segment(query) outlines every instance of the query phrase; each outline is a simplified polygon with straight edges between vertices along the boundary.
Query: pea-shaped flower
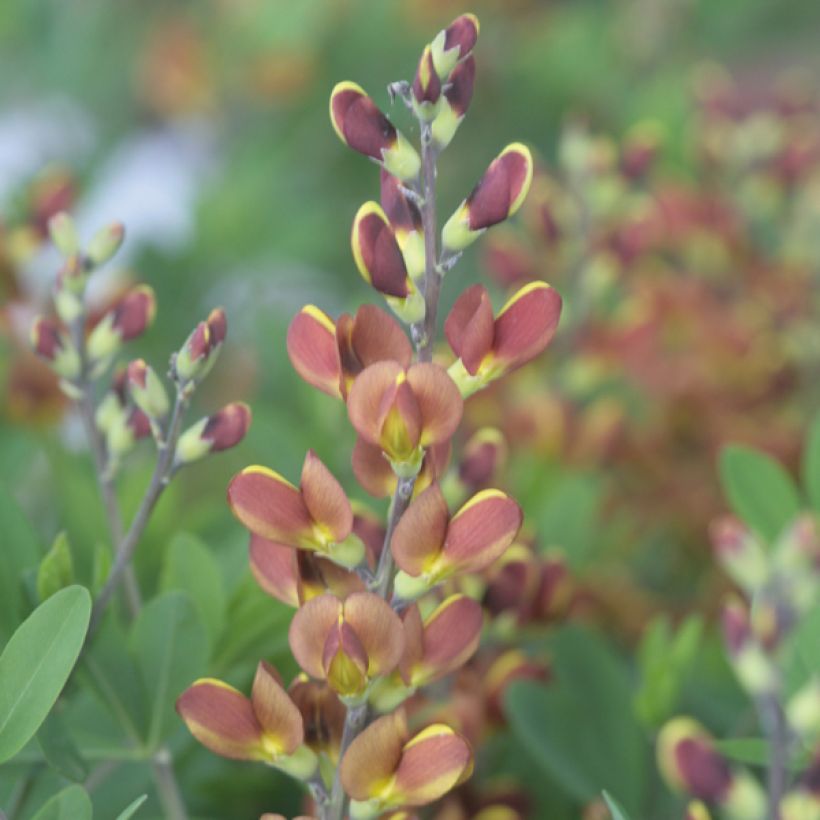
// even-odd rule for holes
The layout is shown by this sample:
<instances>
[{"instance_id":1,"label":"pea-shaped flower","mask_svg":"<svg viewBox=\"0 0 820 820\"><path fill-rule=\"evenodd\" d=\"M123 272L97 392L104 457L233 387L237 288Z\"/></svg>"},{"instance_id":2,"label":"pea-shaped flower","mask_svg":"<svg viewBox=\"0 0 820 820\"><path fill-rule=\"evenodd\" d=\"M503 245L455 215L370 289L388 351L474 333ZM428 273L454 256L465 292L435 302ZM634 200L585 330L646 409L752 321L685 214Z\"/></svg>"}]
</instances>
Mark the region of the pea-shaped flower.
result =
<instances>
[{"instance_id":1,"label":"pea-shaped flower","mask_svg":"<svg viewBox=\"0 0 820 820\"><path fill-rule=\"evenodd\" d=\"M533 162L529 149L521 143L513 143L505 148L492 162L483 176L445 225L442 232L442 246L445 254L458 253L475 241L486 229L505 220L517 212L527 195L532 180Z\"/></svg>"},{"instance_id":2,"label":"pea-shaped flower","mask_svg":"<svg viewBox=\"0 0 820 820\"><path fill-rule=\"evenodd\" d=\"M463 737L445 724L433 724L410 736L403 709L377 719L352 742L341 761L341 780L346 792L352 799L350 814L354 820L377 817L383 813L401 807L418 807L434 802L469 777L472 771L472 753L469 745Z\"/></svg>"},{"instance_id":3,"label":"pea-shaped flower","mask_svg":"<svg viewBox=\"0 0 820 820\"><path fill-rule=\"evenodd\" d=\"M294 656L303 670L314 678L325 680L339 695L352 701L361 700L370 684L376 677L388 674L396 668L404 650L404 631L400 619L380 596L367 592L357 592L342 600L331 594L325 594L310 600L297 611L290 626L289 641Z\"/></svg>"},{"instance_id":4,"label":"pea-shaped flower","mask_svg":"<svg viewBox=\"0 0 820 820\"><path fill-rule=\"evenodd\" d=\"M366 368L353 383L348 399L348 414L353 427L365 441L380 448L398 476L405 477L416 475L420 469L425 449L449 441L461 420L463 403L459 390L443 368L433 363L416 363L405 370L398 362L381 362Z\"/></svg>"},{"instance_id":5,"label":"pea-shaped flower","mask_svg":"<svg viewBox=\"0 0 820 820\"><path fill-rule=\"evenodd\" d=\"M401 247L385 212L377 202L369 201L362 205L355 217L351 234L351 247L358 270L367 283L384 295L389 306L407 324L423 320L425 313L424 299L409 273Z\"/></svg>"},{"instance_id":6,"label":"pea-shaped flower","mask_svg":"<svg viewBox=\"0 0 820 820\"><path fill-rule=\"evenodd\" d=\"M304 729L302 716L296 705L284 690L273 667L261 661L256 671L250 699L228 684L212 678L199 679L179 696L176 705L177 711L194 737L216 754L233 759L259 761L279 768L298 778L307 779L315 772L317 764L316 754L304 745Z\"/></svg>"},{"instance_id":7,"label":"pea-shaped flower","mask_svg":"<svg viewBox=\"0 0 820 820\"><path fill-rule=\"evenodd\" d=\"M330 116L334 129L341 140L349 147L381 164L391 173L403 181L413 180L419 175L420 160L417 152L360 86L352 82L346 81L336 84L330 96Z\"/></svg>"},{"instance_id":8,"label":"pea-shaped flower","mask_svg":"<svg viewBox=\"0 0 820 820\"><path fill-rule=\"evenodd\" d=\"M234 477L228 488L228 502L235 516L253 533L271 541L290 547L314 551L341 565L351 567L359 563L364 555L364 544L353 532L353 514L351 506L341 486L313 451L309 451L304 461L300 484L298 488L274 471L260 466L248 467Z\"/></svg>"},{"instance_id":9,"label":"pea-shaped flower","mask_svg":"<svg viewBox=\"0 0 820 820\"><path fill-rule=\"evenodd\" d=\"M494 489L483 490L467 501L454 515L450 516L443 494L438 484L433 484L413 501L398 523L391 542L392 553L400 569L395 582L396 595L406 598L414 598L436 584L454 575L481 571L499 558L512 543L522 523L522 511L516 502L500 490Z\"/></svg>"},{"instance_id":10,"label":"pea-shaped flower","mask_svg":"<svg viewBox=\"0 0 820 820\"><path fill-rule=\"evenodd\" d=\"M387 498L392 497L397 488L398 478L390 463L385 457L380 447L371 444L358 437L352 455L352 467L354 474L361 485L373 497ZM451 446L448 441L431 447L425 451L421 466L413 487L413 496L417 495L445 473L450 460Z\"/></svg>"},{"instance_id":11,"label":"pea-shaped flower","mask_svg":"<svg viewBox=\"0 0 820 820\"><path fill-rule=\"evenodd\" d=\"M537 281L525 286L512 296L495 317L489 295L483 286L475 285L464 291L452 308L445 323L445 333L452 350L459 358L448 371L465 397L471 395L488 384L532 360L546 348L554 336L560 318L562 303L560 295L548 283Z\"/></svg>"},{"instance_id":12,"label":"pea-shaped flower","mask_svg":"<svg viewBox=\"0 0 820 820\"><path fill-rule=\"evenodd\" d=\"M370 305L362 305L353 317L343 313L336 323L325 313L313 305L307 305L295 316L290 325L287 336L287 350L294 368L305 381L332 396L345 399L356 376L369 365L390 359L408 367L412 357L412 349L406 334L392 317L377 307Z\"/></svg>"}]
</instances>

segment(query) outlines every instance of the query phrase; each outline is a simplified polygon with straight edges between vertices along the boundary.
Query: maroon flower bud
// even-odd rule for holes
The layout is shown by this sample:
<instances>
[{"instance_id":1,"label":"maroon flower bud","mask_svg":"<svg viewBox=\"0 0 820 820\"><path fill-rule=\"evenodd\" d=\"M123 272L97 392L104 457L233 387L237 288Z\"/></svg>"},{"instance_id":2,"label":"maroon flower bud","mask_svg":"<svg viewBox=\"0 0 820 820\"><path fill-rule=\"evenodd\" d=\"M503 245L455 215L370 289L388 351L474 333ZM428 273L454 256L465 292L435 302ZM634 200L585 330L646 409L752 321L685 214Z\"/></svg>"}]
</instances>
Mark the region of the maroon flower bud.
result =
<instances>
[{"instance_id":1,"label":"maroon flower bud","mask_svg":"<svg viewBox=\"0 0 820 820\"><path fill-rule=\"evenodd\" d=\"M251 420L251 409L244 403L236 402L228 405L212 416L202 419L183 433L177 445L176 456L178 464L186 464L197 460L208 454L232 448L242 440L248 431Z\"/></svg>"},{"instance_id":2,"label":"maroon flower bud","mask_svg":"<svg viewBox=\"0 0 820 820\"><path fill-rule=\"evenodd\" d=\"M31 331L31 345L35 353L48 362L54 371L60 376L67 379L73 379L79 375L81 367L79 356L71 343L63 334L54 322L44 317L38 317L33 324Z\"/></svg>"},{"instance_id":3,"label":"maroon flower bud","mask_svg":"<svg viewBox=\"0 0 820 820\"><path fill-rule=\"evenodd\" d=\"M479 430L472 436L465 446L459 469L459 478L474 492L488 485L492 480L500 463L505 459L507 451L506 443L502 433L498 429L486 427Z\"/></svg>"},{"instance_id":4,"label":"maroon flower bud","mask_svg":"<svg viewBox=\"0 0 820 820\"><path fill-rule=\"evenodd\" d=\"M444 99L432 124L432 133L434 141L439 150L443 150L451 142L469 107L473 94L475 75L475 59L471 56L455 67L444 88Z\"/></svg>"},{"instance_id":5,"label":"maroon flower bud","mask_svg":"<svg viewBox=\"0 0 820 820\"><path fill-rule=\"evenodd\" d=\"M89 358L93 361L104 361L110 358L124 342L132 340L142 334L152 322L156 311L156 303L153 290L147 286L138 286L130 291L115 307L104 316L91 332L88 338L87 347Z\"/></svg>"},{"instance_id":6,"label":"maroon flower bud","mask_svg":"<svg viewBox=\"0 0 820 820\"><path fill-rule=\"evenodd\" d=\"M415 110L422 119L429 121L435 116L442 89L441 80L435 69L431 48L427 46L422 54L412 87L412 91Z\"/></svg>"},{"instance_id":7,"label":"maroon flower bud","mask_svg":"<svg viewBox=\"0 0 820 820\"><path fill-rule=\"evenodd\" d=\"M430 46L431 54L435 69L442 80L448 76L459 61L468 56L476 44L480 29L478 18L474 15L469 13L458 16L446 29L439 32Z\"/></svg>"}]
</instances>

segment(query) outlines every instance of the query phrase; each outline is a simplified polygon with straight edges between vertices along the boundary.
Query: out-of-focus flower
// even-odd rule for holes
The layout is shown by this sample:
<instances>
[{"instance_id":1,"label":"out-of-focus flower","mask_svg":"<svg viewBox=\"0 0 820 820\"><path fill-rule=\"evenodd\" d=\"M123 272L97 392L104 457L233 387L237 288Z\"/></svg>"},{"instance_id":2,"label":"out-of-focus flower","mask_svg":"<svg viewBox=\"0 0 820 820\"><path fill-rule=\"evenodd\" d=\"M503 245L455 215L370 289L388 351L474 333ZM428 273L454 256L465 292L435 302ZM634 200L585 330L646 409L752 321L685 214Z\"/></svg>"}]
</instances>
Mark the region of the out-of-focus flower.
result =
<instances>
[{"instance_id":1,"label":"out-of-focus flower","mask_svg":"<svg viewBox=\"0 0 820 820\"><path fill-rule=\"evenodd\" d=\"M820 816L820 749L816 749L807 769L801 775L797 783L784 797L780 805L780 815L779 820L817 820Z\"/></svg>"},{"instance_id":2,"label":"out-of-focus flower","mask_svg":"<svg viewBox=\"0 0 820 820\"><path fill-rule=\"evenodd\" d=\"M503 221L516 213L521 206L529 190L533 172L533 161L529 149L521 143L513 143L505 148L490 165L471 193L448 220L442 231L442 246L445 253L458 253L474 242L486 229Z\"/></svg>"},{"instance_id":3,"label":"out-of-focus flower","mask_svg":"<svg viewBox=\"0 0 820 820\"><path fill-rule=\"evenodd\" d=\"M153 290L149 286L142 285L134 288L109 312L97 323L88 336L86 347L90 360L96 364L104 364L117 352L123 343L134 339L143 334L154 318L156 310L156 302Z\"/></svg>"},{"instance_id":4,"label":"out-of-focus flower","mask_svg":"<svg viewBox=\"0 0 820 820\"><path fill-rule=\"evenodd\" d=\"M445 323L445 333L452 349L459 359L448 371L464 395L468 396L495 380L525 364L541 353L553 338L560 318L562 303L560 295L546 282L533 282L516 292L494 318L489 295L483 286L475 285L464 291L452 308Z\"/></svg>"},{"instance_id":5,"label":"out-of-focus flower","mask_svg":"<svg viewBox=\"0 0 820 820\"><path fill-rule=\"evenodd\" d=\"M233 402L212 415L202 419L190 427L180 436L176 449L176 459L179 464L188 464L198 460L207 455L229 449L239 444L246 435L251 423L251 410L247 404L240 402Z\"/></svg>"},{"instance_id":6,"label":"out-of-focus flower","mask_svg":"<svg viewBox=\"0 0 820 820\"><path fill-rule=\"evenodd\" d=\"M257 669L250 700L231 686L219 680L208 678L198 680L177 699L176 708L191 733L204 745L216 754L233 759L260 761L279 768L300 779L308 779L316 771L317 761L315 753L304 745L304 728L302 714L283 688L273 667L261 661Z\"/></svg>"},{"instance_id":7,"label":"out-of-focus flower","mask_svg":"<svg viewBox=\"0 0 820 820\"><path fill-rule=\"evenodd\" d=\"M403 181L413 180L419 175L420 159L414 148L379 109L362 88L353 82L346 81L336 84L330 96L330 116L334 129L341 140L352 149L381 163L387 171Z\"/></svg>"},{"instance_id":8,"label":"out-of-focus flower","mask_svg":"<svg viewBox=\"0 0 820 820\"><path fill-rule=\"evenodd\" d=\"M199 323L191 333L173 360L173 370L177 379L183 383L200 381L205 378L214 365L224 342L227 331L227 320L223 308L216 308L211 312L206 320Z\"/></svg>"},{"instance_id":9,"label":"out-of-focus flower","mask_svg":"<svg viewBox=\"0 0 820 820\"><path fill-rule=\"evenodd\" d=\"M129 392L135 404L151 419L159 421L164 419L170 408L168 398L162 382L154 370L142 359L136 359L129 364L126 372Z\"/></svg>"},{"instance_id":10,"label":"out-of-focus flower","mask_svg":"<svg viewBox=\"0 0 820 820\"><path fill-rule=\"evenodd\" d=\"M752 593L761 588L768 579L770 570L769 563L764 547L756 535L735 518L727 516L713 523L710 532L714 550L718 559L728 575L746 591Z\"/></svg>"},{"instance_id":11,"label":"out-of-focus flower","mask_svg":"<svg viewBox=\"0 0 820 820\"><path fill-rule=\"evenodd\" d=\"M396 593L402 597L415 598L423 591L456 574L481 571L498 559L512 543L522 523L522 512L517 503L500 490L492 489L481 491L469 500L451 517L439 485L433 484L412 502L396 527L391 543L391 548L397 564L401 570L396 579Z\"/></svg>"},{"instance_id":12,"label":"out-of-focus flower","mask_svg":"<svg viewBox=\"0 0 820 820\"><path fill-rule=\"evenodd\" d=\"M362 305L353 317L343 313L335 324L330 317L313 305L307 305L295 316L290 325L287 336L287 350L294 368L305 381L332 396L345 399L356 376L370 365L380 361L395 361L408 368L412 357L412 348L404 331L387 313L372 305Z\"/></svg>"},{"instance_id":13,"label":"out-of-focus flower","mask_svg":"<svg viewBox=\"0 0 820 820\"><path fill-rule=\"evenodd\" d=\"M428 363L415 364L406 369L396 362L380 362L367 367L354 381L348 399L348 414L353 427L366 442L379 447L388 459L397 475L404 477L416 475L420 468L425 449L449 441L461 420L463 401L456 385L439 365Z\"/></svg>"},{"instance_id":14,"label":"out-of-focus flower","mask_svg":"<svg viewBox=\"0 0 820 820\"><path fill-rule=\"evenodd\" d=\"M44 317L38 317L33 324L31 331L31 344L34 352L48 363L53 371L62 378L71 380L80 376L81 364L78 352L71 342L54 322Z\"/></svg>"},{"instance_id":15,"label":"out-of-focus flower","mask_svg":"<svg viewBox=\"0 0 820 820\"><path fill-rule=\"evenodd\" d=\"M776 684L777 672L773 661L755 635L751 623L749 609L745 601L738 596L731 596L724 605L722 616L724 639L732 665L740 681L749 692L756 696L772 691Z\"/></svg>"},{"instance_id":16,"label":"out-of-focus flower","mask_svg":"<svg viewBox=\"0 0 820 820\"><path fill-rule=\"evenodd\" d=\"M438 108L438 112L432 123L432 136L438 150L442 150L451 142L469 107L472 97L475 79L475 59L471 56L456 66L450 75Z\"/></svg>"},{"instance_id":17,"label":"out-of-focus flower","mask_svg":"<svg viewBox=\"0 0 820 820\"><path fill-rule=\"evenodd\" d=\"M354 740L343 757L341 764L341 777L346 793L355 801L351 806L351 817L371 818L395 808L422 806L435 801L468 777L472 770L472 753L465 739L445 724L434 724L411 736L403 709L377 719Z\"/></svg>"},{"instance_id":18,"label":"out-of-focus flower","mask_svg":"<svg viewBox=\"0 0 820 820\"><path fill-rule=\"evenodd\" d=\"M353 514L350 504L341 486L313 451L309 451L304 461L299 489L275 471L259 466L249 466L232 479L228 489L228 502L235 516L253 533L271 541L290 547L315 551L335 562L347 566L355 566L363 558L365 549L362 541L353 532Z\"/></svg>"},{"instance_id":19,"label":"out-of-focus flower","mask_svg":"<svg viewBox=\"0 0 820 820\"><path fill-rule=\"evenodd\" d=\"M396 668L404 652L405 639L401 621L381 596L366 592L356 592L342 600L331 594L325 594L311 599L299 609L292 620L289 632L289 642L294 656L303 670L313 677L327 682L340 696L356 700L361 698L374 678L388 674Z\"/></svg>"}]
</instances>

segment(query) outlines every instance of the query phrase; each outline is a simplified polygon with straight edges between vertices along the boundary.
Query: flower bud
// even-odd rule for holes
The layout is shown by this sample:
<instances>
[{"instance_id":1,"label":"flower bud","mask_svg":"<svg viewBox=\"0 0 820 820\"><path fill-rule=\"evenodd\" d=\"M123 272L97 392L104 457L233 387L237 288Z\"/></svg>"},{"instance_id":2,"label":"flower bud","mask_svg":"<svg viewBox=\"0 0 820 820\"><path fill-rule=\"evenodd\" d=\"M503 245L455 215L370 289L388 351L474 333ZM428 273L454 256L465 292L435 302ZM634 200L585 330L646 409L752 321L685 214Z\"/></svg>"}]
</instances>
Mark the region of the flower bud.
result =
<instances>
[{"instance_id":1,"label":"flower bud","mask_svg":"<svg viewBox=\"0 0 820 820\"><path fill-rule=\"evenodd\" d=\"M79 241L74 222L68 213L62 211L52 216L48 223L48 228L52 241L63 256L68 258L76 256L79 252Z\"/></svg>"},{"instance_id":2,"label":"flower bud","mask_svg":"<svg viewBox=\"0 0 820 820\"><path fill-rule=\"evenodd\" d=\"M807 769L802 773L795 786L786 794L781 802L778 820L817 820L820 816L820 751L816 749Z\"/></svg>"},{"instance_id":3,"label":"flower bud","mask_svg":"<svg viewBox=\"0 0 820 820\"><path fill-rule=\"evenodd\" d=\"M472 98L475 78L475 59L471 56L455 67L444 88L444 92L438 108L438 112L432 123L432 135L434 143L439 151L447 147L452 140L468 109Z\"/></svg>"},{"instance_id":4,"label":"flower bud","mask_svg":"<svg viewBox=\"0 0 820 820\"><path fill-rule=\"evenodd\" d=\"M533 172L533 161L529 149L521 143L513 143L505 148L490 165L484 175L467 198L449 219L442 230L442 248L445 253L453 254L464 250L488 228L505 220L517 212L529 191Z\"/></svg>"},{"instance_id":5,"label":"flower bud","mask_svg":"<svg viewBox=\"0 0 820 820\"><path fill-rule=\"evenodd\" d=\"M706 806L703 802L698 800L694 801L691 801L687 806L684 820L711 820L711 816Z\"/></svg>"},{"instance_id":6,"label":"flower bud","mask_svg":"<svg viewBox=\"0 0 820 820\"><path fill-rule=\"evenodd\" d=\"M157 421L164 419L169 410L169 401L164 387L156 372L140 358L131 362L127 369L127 378L130 394L135 404L151 419Z\"/></svg>"},{"instance_id":7,"label":"flower bud","mask_svg":"<svg viewBox=\"0 0 820 820\"><path fill-rule=\"evenodd\" d=\"M430 46L431 57L436 71L442 80L448 77L458 62L468 56L476 44L480 29L478 18L474 14L469 13L458 16L448 27L437 34Z\"/></svg>"},{"instance_id":8,"label":"flower bud","mask_svg":"<svg viewBox=\"0 0 820 820\"><path fill-rule=\"evenodd\" d=\"M334 87L330 99L330 117L335 131L342 141L352 149L382 164L386 170L404 182L417 178L420 168L420 159L417 152L381 111L361 87L352 82L341 82Z\"/></svg>"},{"instance_id":9,"label":"flower bud","mask_svg":"<svg viewBox=\"0 0 820 820\"><path fill-rule=\"evenodd\" d=\"M794 732L807 744L820 738L820 679L814 677L805 684L792 697L787 704L786 713L789 725Z\"/></svg>"},{"instance_id":10,"label":"flower bud","mask_svg":"<svg viewBox=\"0 0 820 820\"><path fill-rule=\"evenodd\" d=\"M731 579L746 591L752 593L762 587L768 579L770 572L769 562L763 545L756 536L739 521L731 516L726 516L714 522L710 529L710 535L716 556Z\"/></svg>"},{"instance_id":11,"label":"flower bud","mask_svg":"<svg viewBox=\"0 0 820 820\"><path fill-rule=\"evenodd\" d=\"M247 404L235 402L226 406L216 413L201 420L189 428L180 436L176 449L176 459L178 464L188 464L198 460L209 454L229 449L239 444L246 434L251 422L251 411Z\"/></svg>"},{"instance_id":12,"label":"flower bud","mask_svg":"<svg viewBox=\"0 0 820 820\"><path fill-rule=\"evenodd\" d=\"M383 169L380 176L381 186L381 205L391 227L403 255L407 272L414 281L418 281L425 276L425 249L422 216L417 204L403 191L400 181Z\"/></svg>"},{"instance_id":13,"label":"flower bud","mask_svg":"<svg viewBox=\"0 0 820 820\"><path fill-rule=\"evenodd\" d=\"M30 336L32 348L36 354L48 362L54 372L65 379L72 380L80 376L81 368L81 362L78 352L72 344L60 330L55 323L44 317L38 317L33 323Z\"/></svg>"},{"instance_id":14,"label":"flower bud","mask_svg":"<svg viewBox=\"0 0 820 820\"><path fill-rule=\"evenodd\" d=\"M156 311L156 304L153 290L147 286L138 286L130 291L117 305L102 318L91 332L87 341L87 351L92 363L103 363L109 360L119 349L122 344L141 335L152 322Z\"/></svg>"},{"instance_id":15,"label":"flower bud","mask_svg":"<svg viewBox=\"0 0 820 820\"><path fill-rule=\"evenodd\" d=\"M121 407L119 412L111 415L105 434L106 447L110 460L115 463L132 450L139 440L148 436L151 431L149 418L137 407Z\"/></svg>"},{"instance_id":16,"label":"flower bud","mask_svg":"<svg viewBox=\"0 0 820 820\"><path fill-rule=\"evenodd\" d=\"M424 121L428 122L434 119L438 110L442 87L441 80L435 69L431 48L428 44L422 53L412 87L413 108L419 118Z\"/></svg>"},{"instance_id":17,"label":"flower bud","mask_svg":"<svg viewBox=\"0 0 820 820\"><path fill-rule=\"evenodd\" d=\"M772 690L776 683L777 673L772 662L755 638L752 629L749 610L745 602L738 597L731 597L725 604L722 616L722 622L724 637L731 663L742 685L755 696L764 694Z\"/></svg>"},{"instance_id":18,"label":"flower bud","mask_svg":"<svg viewBox=\"0 0 820 820\"><path fill-rule=\"evenodd\" d=\"M110 260L118 251L124 239L125 229L122 223L114 222L98 231L93 237L86 248L85 256L90 266L94 268L100 267Z\"/></svg>"},{"instance_id":19,"label":"flower bud","mask_svg":"<svg viewBox=\"0 0 820 820\"><path fill-rule=\"evenodd\" d=\"M474 491L480 490L491 482L499 467L506 460L507 446L504 436L498 428L486 427L476 431L466 443L459 466L459 478L468 487Z\"/></svg>"}]
</instances>

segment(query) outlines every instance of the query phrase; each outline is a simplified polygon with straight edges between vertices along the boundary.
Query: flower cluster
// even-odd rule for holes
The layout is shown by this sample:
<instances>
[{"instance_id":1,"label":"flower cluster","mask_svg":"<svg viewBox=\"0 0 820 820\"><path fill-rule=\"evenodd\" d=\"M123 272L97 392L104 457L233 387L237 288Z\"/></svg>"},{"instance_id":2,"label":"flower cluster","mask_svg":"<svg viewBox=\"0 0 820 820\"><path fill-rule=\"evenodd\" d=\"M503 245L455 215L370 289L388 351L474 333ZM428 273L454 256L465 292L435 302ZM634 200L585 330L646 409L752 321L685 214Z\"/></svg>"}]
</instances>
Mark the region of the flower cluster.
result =
<instances>
[{"instance_id":1,"label":"flower cluster","mask_svg":"<svg viewBox=\"0 0 820 820\"><path fill-rule=\"evenodd\" d=\"M357 83L338 83L330 97L330 119L342 142L380 165L380 201L366 202L355 215L351 234L352 258L365 281L383 297L396 318L372 304L334 319L315 304L300 309L287 331L287 351L294 368L306 382L343 403L357 438L352 457L353 472L365 491L376 498L391 498L386 524L350 497L316 452L307 452L298 485L266 466L249 466L231 480L227 497L234 515L250 532L250 563L255 578L266 592L296 609L289 631L290 650L303 672L286 691L271 668L261 663L249 699L220 680L199 680L178 699L178 711L194 736L223 756L263 761L307 782L321 818L369 818L430 804L468 779L473 767L472 747L457 709L422 691L453 673L464 673L478 646L487 615L519 607L521 619L548 611L562 573L540 563L517 537L522 524L522 509L507 493L489 485L503 456L504 441L495 430L480 430L464 445L456 470L449 467L454 438L463 416L464 399L539 355L554 337L562 300L546 282L527 283L496 315L485 288L472 286L458 299L444 325L453 356L433 359L440 282L470 242L519 210L532 181L532 160L528 148L515 142L498 155L439 233L435 219L436 160L455 135L470 103L476 69L472 52L479 33L477 18L465 13L424 48L414 81L391 84L390 95L403 101L418 123L422 141L419 152ZM526 658L494 657L496 692L526 664ZM433 719L422 719L419 704L427 698Z\"/></svg>"}]
</instances>

